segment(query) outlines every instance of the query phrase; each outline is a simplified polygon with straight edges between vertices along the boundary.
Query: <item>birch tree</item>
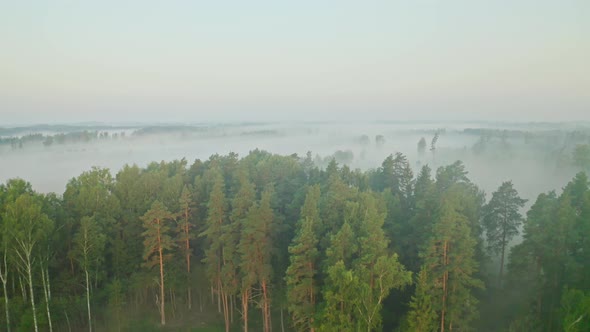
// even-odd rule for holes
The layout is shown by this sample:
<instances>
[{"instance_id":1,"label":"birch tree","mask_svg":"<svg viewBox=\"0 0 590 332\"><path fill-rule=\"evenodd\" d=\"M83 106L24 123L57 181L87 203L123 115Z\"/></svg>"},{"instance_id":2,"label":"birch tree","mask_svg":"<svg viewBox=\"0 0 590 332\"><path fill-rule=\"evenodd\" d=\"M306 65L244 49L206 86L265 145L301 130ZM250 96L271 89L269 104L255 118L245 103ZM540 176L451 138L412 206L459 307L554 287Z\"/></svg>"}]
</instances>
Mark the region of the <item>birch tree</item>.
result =
<instances>
[{"instance_id":1,"label":"birch tree","mask_svg":"<svg viewBox=\"0 0 590 332\"><path fill-rule=\"evenodd\" d=\"M89 275L90 271L98 266L104 251L106 238L93 217L83 217L80 223L80 227L74 238L74 251L77 262L84 272L88 320L88 327L90 332L92 332L91 296L91 292L92 284Z\"/></svg>"},{"instance_id":2,"label":"birch tree","mask_svg":"<svg viewBox=\"0 0 590 332\"><path fill-rule=\"evenodd\" d=\"M39 245L54 226L53 221L46 216L41 210L41 205L36 197L29 194L23 194L12 203L7 204L4 216L4 220L11 235L11 246L16 258L19 269L27 281L29 292L29 297L33 316L34 330L38 332L37 311L35 299L34 288L33 273L38 264L37 250Z\"/></svg>"}]
</instances>

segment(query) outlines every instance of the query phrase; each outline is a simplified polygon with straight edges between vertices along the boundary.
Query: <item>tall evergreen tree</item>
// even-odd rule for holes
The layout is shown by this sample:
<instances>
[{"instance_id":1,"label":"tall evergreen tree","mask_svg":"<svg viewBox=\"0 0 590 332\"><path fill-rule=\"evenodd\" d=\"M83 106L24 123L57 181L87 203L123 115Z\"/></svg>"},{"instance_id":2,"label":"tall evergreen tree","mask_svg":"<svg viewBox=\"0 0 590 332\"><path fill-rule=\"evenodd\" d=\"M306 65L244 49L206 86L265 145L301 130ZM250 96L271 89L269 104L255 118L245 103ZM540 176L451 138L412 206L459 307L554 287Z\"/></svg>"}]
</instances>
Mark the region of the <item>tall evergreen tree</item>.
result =
<instances>
[{"instance_id":1,"label":"tall evergreen tree","mask_svg":"<svg viewBox=\"0 0 590 332\"><path fill-rule=\"evenodd\" d=\"M500 261L499 282L501 286L504 268L504 261L506 248L514 236L518 235L520 226L523 219L519 210L523 207L527 200L520 198L511 181L501 183L503 184L493 193L491 199L484 209L483 216L483 224L485 228L488 250L497 255L500 254Z\"/></svg>"},{"instance_id":2,"label":"tall evergreen tree","mask_svg":"<svg viewBox=\"0 0 590 332\"><path fill-rule=\"evenodd\" d=\"M273 211L271 207L272 187L266 187L262 194L259 203L251 207L242 229L242 235L240 240L239 249L241 256L241 263L240 267L243 272L242 288L252 289L256 285L259 287L260 297L259 305L262 311L263 323L263 331L267 332L271 330L271 321L270 312L272 267L271 262L273 247L272 237L273 231Z\"/></svg>"},{"instance_id":3,"label":"tall evergreen tree","mask_svg":"<svg viewBox=\"0 0 590 332\"><path fill-rule=\"evenodd\" d=\"M225 221L227 217L226 212L227 207L226 202L226 197L224 192L225 186L223 178L221 174L217 169L212 169L213 184L207 205L208 211L208 216L206 222L205 229L200 235L206 238L205 252L205 256L203 260L207 267L207 272L213 292L216 293L217 299L218 311L221 312L223 293L221 268L223 264L222 250L223 246L222 238ZM226 313L224 310L224 317Z\"/></svg>"},{"instance_id":4,"label":"tall evergreen tree","mask_svg":"<svg viewBox=\"0 0 590 332\"><path fill-rule=\"evenodd\" d=\"M295 237L289 248L290 259L291 263L286 271L287 293L287 299L289 302L289 310L292 314L294 325L299 329L313 331L315 330L314 323L316 300L318 291L316 277L318 266L318 262L319 252L318 251L317 224L321 223L319 217L318 202L320 198L320 187L317 185L308 188L305 202L301 210L301 218L298 223Z\"/></svg>"},{"instance_id":5,"label":"tall evergreen tree","mask_svg":"<svg viewBox=\"0 0 590 332\"><path fill-rule=\"evenodd\" d=\"M433 332L437 331L437 315L435 311L430 293L432 292L433 285L429 283L429 280L426 269L422 269L418 275L418 278L416 282L416 289L415 293L412 297L410 305L410 311L407 318L409 331L422 332Z\"/></svg>"},{"instance_id":6,"label":"tall evergreen tree","mask_svg":"<svg viewBox=\"0 0 590 332\"><path fill-rule=\"evenodd\" d=\"M162 326L166 324L165 307L165 280L164 261L169 256L168 253L173 247L174 243L170 234L170 230L169 221L173 220L173 216L160 201L155 201L150 209L141 218L143 222L145 230L143 234L144 240L144 255L145 265L148 269L158 265L160 278L159 282L160 294L159 300L161 322Z\"/></svg>"},{"instance_id":7,"label":"tall evergreen tree","mask_svg":"<svg viewBox=\"0 0 590 332\"><path fill-rule=\"evenodd\" d=\"M194 213L194 203L192 200L192 195L189 187L184 185L179 201L180 212L179 210L179 218L177 222L178 246L182 252L186 266L187 304L189 311L192 307L192 292L191 267L192 251L191 242L195 237L195 236L192 230L194 226L191 219Z\"/></svg>"},{"instance_id":8,"label":"tall evergreen tree","mask_svg":"<svg viewBox=\"0 0 590 332\"><path fill-rule=\"evenodd\" d=\"M477 316L477 301L471 291L484 285L472 275L477 271L477 263L474 258L476 244L476 240L472 237L468 219L461 213L460 194L456 187L450 189L441 199L441 204L436 217L436 222L433 228L431 237L422 253L424 264L422 268L428 276L428 283L433 286L427 292L433 302L432 306L436 312L440 331L459 329L469 329L471 323Z\"/></svg>"},{"instance_id":9,"label":"tall evergreen tree","mask_svg":"<svg viewBox=\"0 0 590 332\"><path fill-rule=\"evenodd\" d=\"M412 216L405 229L401 229L405 232L394 233L390 235L395 247L399 249L400 259L409 270L417 273L420 269L422 262L419 253L425 245L432 231L434 220L434 215L439 203L433 179L431 177L431 170L426 164L422 168L415 182L414 197L414 209Z\"/></svg>"},{"instance_id":10,"label":"tall evergreen tree","mask_svg":"<svg viewBox=\"0 0 590 332\"><path fill-rule=\"evenodd\" d=\"M225 268L229 275L232 283L236 282L233 286L236 292L239 291L241 296L241 309L244 331L248 331L248 311L253 281L248 280L248 276L243 276L243 272L239 270L242 263L240 251L240 242L243 235L242 230L248 218L249 211L255 203L256 197L255 187L248 179L244 173L240 177L240 188L237 193L232 202L232 208L230 217L231 223L226 229L227 232L226 237L230 244L227 249L231 265L226 265Z\"/></svg>"}]
</instances>

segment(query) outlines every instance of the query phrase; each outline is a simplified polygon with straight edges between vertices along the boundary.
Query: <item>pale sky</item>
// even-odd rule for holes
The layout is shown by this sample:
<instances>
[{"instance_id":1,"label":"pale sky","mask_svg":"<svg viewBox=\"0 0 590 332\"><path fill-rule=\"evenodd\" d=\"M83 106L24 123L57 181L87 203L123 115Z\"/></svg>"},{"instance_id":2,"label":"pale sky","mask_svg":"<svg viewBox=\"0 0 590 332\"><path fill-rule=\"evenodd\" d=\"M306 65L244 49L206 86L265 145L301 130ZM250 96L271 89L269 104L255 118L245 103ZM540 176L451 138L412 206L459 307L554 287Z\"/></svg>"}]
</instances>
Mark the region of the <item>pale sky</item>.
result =
<instances>
[{"instance_id":1,"label":"pale sky","mask_svg":"<svg viewBox=\"0 0 590 332\"><path fill-rule=\"evenodd\" d=\"M21 123L99 121L139 121L192 122L225 121L403 120L590 121L590 0L509 0L307 1L196 1L56 1L0 0L0 126Z\"/></svg>"}]
</instances>

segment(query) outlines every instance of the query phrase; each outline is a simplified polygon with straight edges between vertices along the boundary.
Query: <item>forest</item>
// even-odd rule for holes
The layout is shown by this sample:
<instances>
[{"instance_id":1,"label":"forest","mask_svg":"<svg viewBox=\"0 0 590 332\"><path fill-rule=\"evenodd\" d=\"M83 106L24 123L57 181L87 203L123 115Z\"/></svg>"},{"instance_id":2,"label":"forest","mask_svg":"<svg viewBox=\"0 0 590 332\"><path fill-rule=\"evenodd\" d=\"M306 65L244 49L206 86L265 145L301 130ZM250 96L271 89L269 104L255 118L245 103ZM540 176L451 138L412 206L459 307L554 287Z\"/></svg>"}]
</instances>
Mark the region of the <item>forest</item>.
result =
<instances>
[{"instance_id":1,"label":"forest","mask_svg":"<svg viewBox=\"0 0 590 332\"><path fill-rule=\"evenodd\" d=\"M6 331L428 331L590 331L590 186L586 151L576 151L580 172L558 191L540 192L534 201L526 202L510 179L497 184L494 192L486 193L471 180L463 162L457 161L433 169L426 163L415 172L406 154L390 154L378 167L365 170L353 169L331 157L325 166L316 164L313 155L276 154L257 149L240 158L235 152L201 159L153 162L144 167L129 164L116 172L96 166L69 180L63 193L38 193L26 179L13 178L0 185L0 278L2 290L0 325ZM421 139L417 151L424 155L429 146ZM430 148L434 157L434 138Z\"/></svg>"}]
</instances>

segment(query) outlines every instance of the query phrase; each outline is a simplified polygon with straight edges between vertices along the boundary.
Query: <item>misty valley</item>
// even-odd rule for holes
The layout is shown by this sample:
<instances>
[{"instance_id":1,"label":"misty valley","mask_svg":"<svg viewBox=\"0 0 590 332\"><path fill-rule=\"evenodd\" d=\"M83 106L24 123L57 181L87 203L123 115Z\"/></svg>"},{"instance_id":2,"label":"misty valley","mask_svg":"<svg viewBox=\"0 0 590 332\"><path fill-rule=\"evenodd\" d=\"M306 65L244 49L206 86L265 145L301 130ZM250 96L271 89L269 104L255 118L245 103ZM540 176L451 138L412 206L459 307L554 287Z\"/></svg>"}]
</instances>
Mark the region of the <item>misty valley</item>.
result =
<instances>
[{"instance_id":1,"label":"misty valley","mask_svg":"<svg viewBox=\"0 0 590 332\"><path fill-rule=\"evenodd\" d=\"M590 172L590 123L451 123L417 122L343 123L331 122L276 123L160 124L100 124L43 125L0 128L0 279L2 286L0 325L6 331L511 331L590 331Z\"/></svg>"}]
</instances>

